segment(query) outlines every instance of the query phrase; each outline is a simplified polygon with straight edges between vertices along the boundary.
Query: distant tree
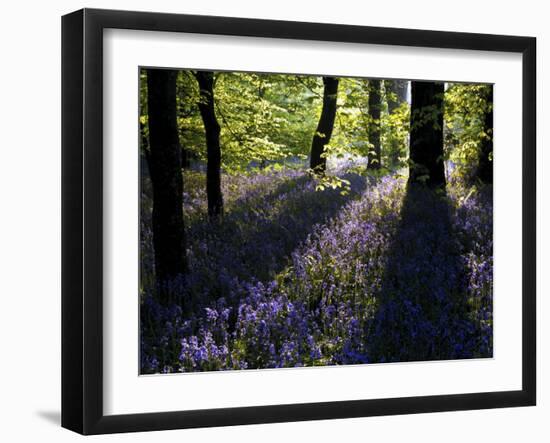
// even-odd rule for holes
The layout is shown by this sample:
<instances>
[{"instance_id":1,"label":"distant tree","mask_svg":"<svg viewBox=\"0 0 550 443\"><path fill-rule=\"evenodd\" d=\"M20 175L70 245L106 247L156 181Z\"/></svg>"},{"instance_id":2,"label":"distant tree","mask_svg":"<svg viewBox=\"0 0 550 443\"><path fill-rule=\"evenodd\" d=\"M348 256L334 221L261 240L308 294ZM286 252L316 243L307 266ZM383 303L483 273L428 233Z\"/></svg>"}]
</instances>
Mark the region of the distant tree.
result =
<instances>
[{"instance_id":1,"label":"distant tree","mask_svg":"<svg viewBox=\"0 0 550 443\"><path fill-rule=\"evenodd\" d=\"M370 146L368 158L368 169L380 169L381 165L380 123L381 111L381 80L368 80L368 112L369 116L368 121L368 139Z\"/></svg>"},{"instance_id":2,"label":"distant tree","mask_svg":"<svg viewBox=\"0 0 550 443\"><path fill-rule=\"evenodd\" d=\"M204 159L207 159L204 150L205 141L204 143L205 135L204 127L197 104L199 94L199 90L196 79L191 71L185 71L181 70L178 74L176 85L177 99L177 113L180 142L182 149L182 168L185 170L191 168L191 161L196 161L203 158L198 154L203 154Z\"/></svg>"},{"instance_id":3,"label":"distant tree","mask_svg":"<svg viewBox=\"0 0 550 443\"><path fill-rule=\"evenodd\" d=\"M484 97L485 101L484 124L483 132L484 136L481 142L478 168L477 175L480 181L486 184L493 184L493 161L492 157L493 153L493 85L488 85L485 89Z\"/></svg>"},{"instance_id":4,"label":"distant tree","mask_svg":"<svg viewBox=\"0 0 550 443\"><path fill-rule=\"evenodd\" d=\"M477 182L492 183L493 125L493 86L485 84L475 84L449 83L445 92L444 120L445 126L445 148L446 156L454 163L453 174L462 178L466 183L473 184Z\"/></svg>"},{"instance_id":5,"label":"distant tree","mask_svg":"<svg viewBox=\"0 0 550 443\"><path fill-rule=\"evenodd\" d=\"M396 169L400 167L400 162L399 158L403 156L403 152L406 148L403 138L402 133L405 129L408 138L408 124L406 129L402 123L402 117L409 117L404 114L403 104L407 101L408 80L384 80L384 94L387 105L388 114L385 123L385 139L387 144L385 148L387 159L386 167Z\"/></svg>"},{"instance_id":6,"label":"distant tree","mask_svg":"<svg viewBox=\"0 0 550 443\"><path fill-rule=\"evenodd\" d=\"M324 90L323 93L323 105L317 128L312 140L310 159L310 166L316 173L323 174L326 169L326 157L323 155L325 151L325 147L330 141L332 135L337 106L337 97L339 80L334 77L323 77Z\"/></svg>"},{"instance_id":7,"label":"distant tree","mask_svg":"<svg viewBox=\"0 0 550 443\"><path fill-rule=\"evenodd\" d=\"M187 110L185 105L187 101L187 97L186 97L188 88L181 88L182 78L186 78L186 73L183 71L178 71L177 75L176 86L176 100L178 128L180 138L180 142L183 140L182 136L183 128L181 122L184 119L189 117ZM188 169L190 165L189 157L190 157L189 153L184 143L179 143L181 144L181 165L182 169Z\"/></svg>"},{"instance_id":8,"label":"distant tree","mask_svg":"<svg viewBox=\"0 0 550 443\"><path fill-rule=\"evenodd\" d=\"M399 105L407 100L407 96L408 80L385 80L384 85L388 107L388 111L391 115L399 106Z\"/></svg>"},{"instance_id":9,"label":"distant tree","mask_svg":"<svg viewBox=\"0 0 550 443\"><path fill-rule=\"evenodd\" d=\"M181 169L181 148L179 143L176 113L176 71L159 69L148 69L147 74L149 145L148 159L153 193L152 227L153 231L153 242L155 261L155 278L160 287L166 282L185 272L187 267L183 215L183 183Z\"/></svg>"},{"instance_id":10,"label":"distant tree","mask_svg":"<svg viewBox=\"0 0 550 443\"><path fill-rule=\"evenodd\" d=\"M208 206L208 214L211 219L217 219L223 215L223 197L221 189L221 167L220 126L216 118L214 98L214 74L210 71L196 71L194 74L199 86L200 94L198 105L203 122L205 130L207 150L207 174L206 183Z\"/></svg>"},{"instance_id":11,"label":"distant tree","mask_svg":"<svg viewBox=\"0 0 550 443\"><path fill-rule=\"evenodd\" d=\"M432 188L445 187L445 181L443 143L443 105L444 83L413 81L412 86L411 120L410 129L409 183L421 182Z\"/></svg>"}]
</instances>

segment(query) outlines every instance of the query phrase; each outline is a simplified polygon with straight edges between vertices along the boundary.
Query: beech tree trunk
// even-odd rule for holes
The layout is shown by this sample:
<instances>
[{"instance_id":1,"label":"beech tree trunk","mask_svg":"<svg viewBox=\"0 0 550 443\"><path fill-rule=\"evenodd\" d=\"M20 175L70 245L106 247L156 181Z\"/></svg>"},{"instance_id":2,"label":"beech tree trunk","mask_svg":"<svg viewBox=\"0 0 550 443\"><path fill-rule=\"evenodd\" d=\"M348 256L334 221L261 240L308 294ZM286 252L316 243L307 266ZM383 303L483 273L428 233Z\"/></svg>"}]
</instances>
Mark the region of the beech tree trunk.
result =
<instances>
[{"instance_id":1,"label":"beech tree trunk","mask_svg":"<svg viewBox=\"0 0 550 443\"><path fill-rule=\"evenodd\" d=\"M223 197L221 189L221 159L220 136L220 126L217 120L215 112L213 87L214 81L214 77L213 72L207 71L197 71L195 74L200 90L200 100L198 104L205 130L207 150L207 180L206 184L208 205L208 214L211 219L219 219L223 214Z\"/></svg>"},{"instance_id":2,"label":"beech tree trunk","mask_svg":"<svg viewBox=\"0 0 550 443\"><path fill-rule=\"evenodd\" d=\"M321 115L318 124L317 129L312 141L310 160L310 166L316 173L323 174L326 170L326 157L322 156L326 146L330 141L332 135L337 106L337 96L339 80L333 77L323 77L324 90L323 95L323 103Z\"/></svg>"},{"instance_id":3,"label":"beech tree trunk","mask_svg":"<svg viewBox=\"0 0 550 443\"><path fill-rule=\"evenodd\" d=\"M409 183L422 183L432 188L445 187L445 181L443 149L443 105L444 83L412 81L412 95L411 112Z\"/></svg>"},{"instance_id":4,"label":"beech tree trunk","mask_svg":"<svg viewBox=\"0 0 550 443\"><path fill-rule=\"evenodd\" d=\"M155 277L159 287L186 271L187 266L183 217L183 185L181 169L181 148L179 143L176 113L176 71L157 69L149 69L147 73L148 97L149 153L148 157L153 194L153 209L152 213L153 239L155 262Z\"/></svg>"},{"instance_id":5,"label":"beech tree trunk","mask_svg":"<svg viewBox=\"0 0 550 443\"><path fill-rule=\"evenodd\" d=\"M480 153L477 177L485 184L493 184L493 163L492 159L493 147L493 86L488 86L488 91L486 99L488 108L485 113L484 130L486 136L483 140Z\"/></svg>"},{"instance_id":6,"label":"beech tree trunk","mask_svg":"<svg viewBox=\"0 0 550 443\"><path fill-rule=\"evenodd\" d=\"M368 113L369 117L368 128L368 140L371 145L368 156L368 160L367 169L380 169L381 165L381 154L380 131L381 99L381 80L368 80Z\"/></svg>"}]
</instances>

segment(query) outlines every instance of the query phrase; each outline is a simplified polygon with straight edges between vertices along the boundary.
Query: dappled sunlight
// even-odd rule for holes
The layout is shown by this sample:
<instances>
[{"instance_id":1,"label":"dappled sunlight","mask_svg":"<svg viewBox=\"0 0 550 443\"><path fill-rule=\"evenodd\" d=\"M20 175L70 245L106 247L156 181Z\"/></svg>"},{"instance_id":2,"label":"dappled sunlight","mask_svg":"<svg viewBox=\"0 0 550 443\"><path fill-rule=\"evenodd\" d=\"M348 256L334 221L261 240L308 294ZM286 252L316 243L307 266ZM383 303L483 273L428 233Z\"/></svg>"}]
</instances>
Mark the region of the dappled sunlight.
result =
<instances>
[{"instance_id":1,"label":"dappled sunlight","mask_svg":"<svg viewBox=\"0 0 550 443\"><path fill-rule=\"evenodd\" d=\"M483 358L493 356L492 133L492 85L416 81L205 71L143 69L140 74L140 151L141 155L140 220L140 370L143 374Z\"/></svg>"},{"instance_id":2,"label":"dappled sunlight","mask_svg":"<svg viewBox=\"0 0 550 443\"><path fill-rule=\"evenodd\" d=\"M369 185L358 190L360 197L327 208L332 216L319 223L297 226L302 229L292 248L273 255L282 258L280 272L263 279L257 277L264 271L265 257L269 251L249 249L241 241L244 235L262 235L266 243L285 244L275 226L284 222L289 206L283 205L260 231L257 225L244 229L228 240L229 248L220 250L222 257L216 260L216 253L193 256L195 273L190 273L191 282L209 266L212 270L196 283L185 282L180 289L187 295L191 291L214 291L187 315L182 308L185 303L163 308L148 297L143 313L155 324L162 325L156 332L169 341L176 337L178 352L171 357L170 371L230 369L315 365L480 357L492 356L492 278L491 267L483 264L488 250L476 250L466 239L485 234L487 217L485 206L479 202L477 194L456 207L446 195L425 189L408 189L404 179L387 176L380 179L370 179ZM279 195L281 202L295 201L305 208L313 195L322 201L322 193L315 193L308 181L301 182L298 186L285 185L284 197L275 188L270 196ZM160 370L158 356L144 342L144 371ZM242 209L234 214L226 229L235 229L236 217L245 216ZM475 227L468 221L473 211L480 211ZM235 278L235 274L246 270L251 278ZM248 257L258 259L242 262L237 258ZM224 262L223 253L234 254ZM234 253L237 245L241 245L241 251ZM483 291L476 290L478 285L484 285ZM223 229L221 239L229 234Z\"/></svg>"},{"instance_id":3,"label":"dappled sunlight","mask_svg":"<svg viewBox=\"0 0 550 443\"><path fill-rule=\"evenodd\" d=\"M366 178L353 174L343 174L350 180L350 192L344 195L337 189L316 190L316 181L306 174L290 170L282 172L250 175L248 180L243 180L243 176L238 178L238 186L231 186L232 177L226 177L225 184L227 200L227 210L222 222L208 220L203 200L197 199L186 201L187 212L195 215L189 218L187 233L190 275L180 295L183 300L200 300L205 303L219 297L234 298L232 284L223 284L234 281L267 281L274 278L289 262L291 252L304 241L316 225L322 224L334 217L343 206L360 195L365 188Z\"/></svg>"}]
</instances>

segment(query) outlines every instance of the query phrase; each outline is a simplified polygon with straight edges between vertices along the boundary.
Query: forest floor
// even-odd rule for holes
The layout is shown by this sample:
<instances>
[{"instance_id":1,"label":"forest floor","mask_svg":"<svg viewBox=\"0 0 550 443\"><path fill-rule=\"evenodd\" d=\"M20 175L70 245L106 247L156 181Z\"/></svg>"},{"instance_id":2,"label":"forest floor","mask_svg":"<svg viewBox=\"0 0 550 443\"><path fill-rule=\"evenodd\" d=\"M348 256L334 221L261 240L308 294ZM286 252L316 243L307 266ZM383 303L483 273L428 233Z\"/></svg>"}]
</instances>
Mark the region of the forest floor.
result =
<instances>
[{"instance_id":1,"label":"forest floor","mask_svg":"<svg viewBox=\"0 0 550 443\"><path fill-rule=\"evenodd\" d=\"M492 188L467 188L451 176L445 192L407 186L405 178L395 175L376 178L343 171L340 176L351 183L346 195L339 189L316 190L316 180L294 169L222 177L225 213L221 221L211 222L207 220L204 174L185 171L184 213L190 271L172 286L173 304L163 307L154 300L152 236L150 228L151 201L144 193L142 197L141 230L141 372L148 373L282 367L492 357Z\"/></svg>"}]
</instances>

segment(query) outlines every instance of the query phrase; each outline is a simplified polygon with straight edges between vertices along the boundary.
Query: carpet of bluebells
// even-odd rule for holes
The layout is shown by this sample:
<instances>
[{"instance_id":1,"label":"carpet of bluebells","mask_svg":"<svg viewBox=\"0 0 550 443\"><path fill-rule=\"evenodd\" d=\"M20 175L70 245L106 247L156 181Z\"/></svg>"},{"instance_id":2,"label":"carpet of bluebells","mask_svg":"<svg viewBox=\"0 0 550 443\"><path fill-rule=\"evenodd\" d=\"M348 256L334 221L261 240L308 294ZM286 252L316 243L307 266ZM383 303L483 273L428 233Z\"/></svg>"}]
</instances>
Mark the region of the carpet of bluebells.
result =
<instances>
[{"instance_id":1,"label":"carpet of bluebells","mask_svg":"<svg viewBox=\"0 0 550 443\"><path fill-rule=\"evenodd\" d=\"M141 372L145 374L236 369L269 368L492 357L492 188L465 187L448 166L447 191L432 191L423 187L407 186L406 179L397 175L370 177L343 171L340 176L350 181L349 193L336 189L316 190L316 180L300 170L290 169L222 177L225 211L223 221L207 221L204 173L186 171L184 201L189 273L168 287L173 303L162 306L155 301L154 270L150 224L151 202L143 185L141 224Z\"/></svg>"}]
</instances>

